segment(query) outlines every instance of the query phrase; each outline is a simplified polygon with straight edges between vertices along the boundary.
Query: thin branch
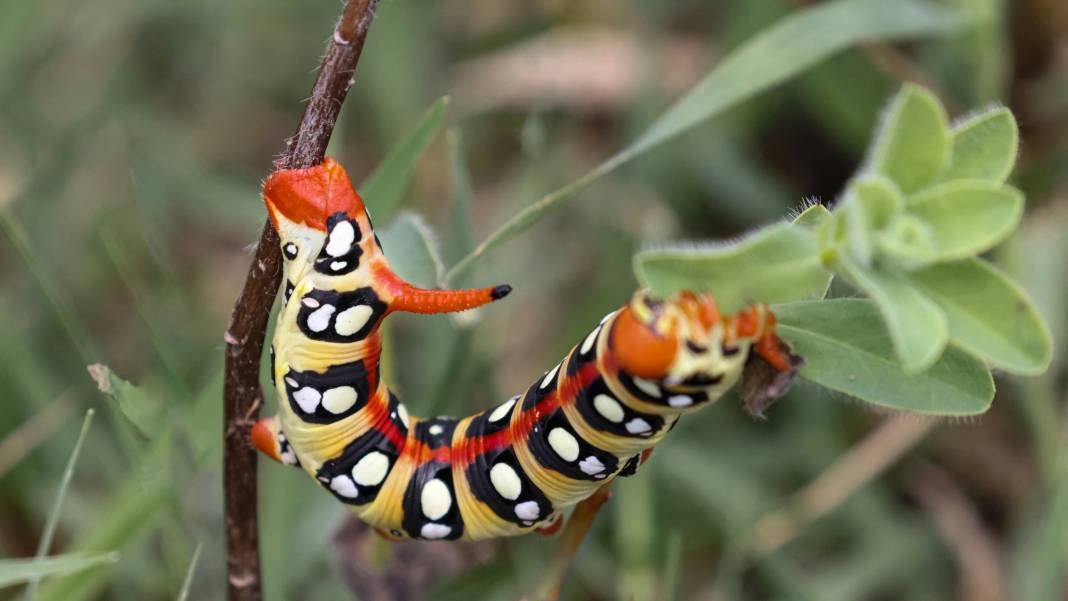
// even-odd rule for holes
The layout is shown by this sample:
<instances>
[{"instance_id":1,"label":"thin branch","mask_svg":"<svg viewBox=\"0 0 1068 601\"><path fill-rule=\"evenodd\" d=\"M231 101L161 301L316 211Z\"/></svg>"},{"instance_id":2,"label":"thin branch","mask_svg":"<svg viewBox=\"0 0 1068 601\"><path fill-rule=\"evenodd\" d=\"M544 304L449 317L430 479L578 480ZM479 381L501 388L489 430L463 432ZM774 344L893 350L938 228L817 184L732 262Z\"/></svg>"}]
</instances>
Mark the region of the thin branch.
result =
<instances>
[{"instance_id":1,"label":"thin branch","mask_svg":"<svg viewBox=\"0 0 1068 601\"><path fill-rule=\"evenodd\" d=\"M264 227L241 294L236 302L225 338L226 345L224 399L224 465L225 521L228 549L228 598L232 601L259 601L262 597L257 518L256 455L249 443L249 428L258 416L264 396L258 381L267 323L280 281L280 258L277 235L268 221ZM353 82L353 77L378 0L348 0L331 40L297 130L287 142L286 152L277 162L278 168L305 168L321 163L342 105Z\"/></svg>"}]
</instances>

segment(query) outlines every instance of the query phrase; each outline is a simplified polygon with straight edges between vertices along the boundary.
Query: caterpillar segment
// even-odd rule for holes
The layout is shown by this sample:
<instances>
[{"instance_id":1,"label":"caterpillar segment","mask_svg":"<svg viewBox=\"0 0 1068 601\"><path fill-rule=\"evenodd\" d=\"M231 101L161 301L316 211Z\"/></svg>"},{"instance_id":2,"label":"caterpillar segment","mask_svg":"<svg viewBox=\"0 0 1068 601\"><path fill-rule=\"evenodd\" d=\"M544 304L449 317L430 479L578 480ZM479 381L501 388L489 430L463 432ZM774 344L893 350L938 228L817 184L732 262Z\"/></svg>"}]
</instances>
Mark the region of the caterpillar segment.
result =
<instances>
[{"instance_id":1,"label":"caterpillar segment","mask_svg":"<svg viewBox=\"0 0 1068 601\"><path fill-rule=\"evenodd\" d=\"M738 381L751 351L783 373L792 366L774 333L775 317L764 305L753 305L732 316L721 316L711 295L686 291L661 300L639 290L625 306L608 314L558 364L537 378L527 390L471 417L414 418L380 378L381 323L390 312L447 313L471 309L503 298L512 288L503 286L466 290L432 290L415 287L393 273L362 202L339 163L329 158L317 167L272 173L264 185L265 204L280 238L284 262L284 293L272 348L272 370L279 401L279 415L260 420L252 430L252 443L269 458L299 467L381 534L394 539L483 539L557 528L562 510L586 498L612 478L633 474L640 462L683 415L715 401Z\"/></svg>"}]
</instances>

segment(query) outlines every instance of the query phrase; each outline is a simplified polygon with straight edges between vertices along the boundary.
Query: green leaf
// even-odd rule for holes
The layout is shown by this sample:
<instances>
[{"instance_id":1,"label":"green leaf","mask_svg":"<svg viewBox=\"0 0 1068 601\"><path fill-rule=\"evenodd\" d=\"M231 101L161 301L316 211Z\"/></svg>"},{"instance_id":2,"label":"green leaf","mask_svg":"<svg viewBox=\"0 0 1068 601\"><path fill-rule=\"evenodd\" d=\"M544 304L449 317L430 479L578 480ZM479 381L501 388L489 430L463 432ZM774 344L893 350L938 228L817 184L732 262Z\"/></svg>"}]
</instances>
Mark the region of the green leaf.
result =
<instances>
[{"instance_id":1,"label":"green leaf","mask_svg":"<svg viewBox=\"0 0 1068 601\"><path fill-rule=\"evenodd\" d=\"M1009 176L1017 159L1019 134L1017 124L1013 115L1009 109L1002 107L978 114L955 125L952 131L952 157L949 164L940 176L939 180L946 181L957 179L980 179L1002 184Z\"/></svg>"},{"instance_id":2,"label":"green leaf","mask_svg":"<svg viewBox=\"0 0 1068 601\"><path fill-rule=\"evenodd\" d=\"M634 257L635 272L641 284L662 297L682 290L708 290L713 292L721 311L732 312L754 301L773 303L823 296L832 276L821 264L816 236L810 230L781 223L759 231L737 242L725 245L689 248L672 248L644 251Z\"/></svg>"},{"instance_id":3,"label":"green leaf","mask_svg":"<svg viewBox=\"0 0 1068 601\"><path fill-rule=\"evenodd\" d=\"M391 148L378 166L361 186L360 192L369 213L377 218L382 219L389 216L409 183L411 174L420 158L429 146L440 127L449 101L448 97L442 97L431 106L411 132Z\"/></svg>"},{"instance_id":4,"label":"green leaf","mask_svg":"<svg viewBox=\"0 0 1068 601\"><path fill-rule=\"evenodd\" d=\"M419 215L409 212L403 212L386 227L378 230L382 247L387 250L390 265L394 272L402 278L416 285L426 287L435 287L440 285L443 271L443 266L438 249L436 236L431 228Z\"/></svg>"},{"instance_id":5,"label":"green leaf","mask_svg":"<svg viewBox=\"0 0 1068 601\"><path fill-rule=\"evenodd\" d=\"M1052 353L1052 340L1049 330L1025 292L1004 273L982 260L973 258L956 262L936 265L912 273L908 276L925 294L940 306L947 318L951 340L966 350L986 360L995 367L1014 373L1035 375L1043 372L1050 364Z\"/></svg>"},{"instance_id":6,"label":"green leaf","mask_svg":"<svg viewBox=\"0 0 1068 601\"><path fill-rule=\"evenodd\" d=\"M159 434L163 421L163 415L164 405L163 400L153 395L147 394L142 389L115 375L107 366L98 363L88 366L89 373L97 385L99 390L115 401L120 411L138 430L145 437L152 438Z\"/></svg>"},{"instance_id":7,"label":"green leaf","mask_svg":"<svg viewBox=\"0 0 1068 601\"><path fill-rule=\"evenodd\" d=\"M1003 240L1017 227L1022 216L1024 203L1023 195L1012 187L976 180L959 180L938 185L909 198L907 212L927 223L932 233L931 237L933 260L943 261L969 257L987 250Z\"/></svg>"},{"instance_id":8,"label":"green leaf","mask_svg":"<svg viewBox=\"0 0 1068 601\"><path fill-rule=\"evenodd\" d=\"M982 362L962 351L951 347L927 370L918 374L908 373L897 359L885 326L874 303L860 299L833 299L822 301L798 302L772 307L778 319L777 333L807 360L800 372L801 376L820 385L884 407L927 414L959 416L979 414L989 408L994 392L994 385L988 369Z\"/></svg>"},{"instance_id":9,"label":"green leaf","mask_svg":"<svg viewBox=\"0 0 1068 601\"><path fill-rule=\"evenodd\" d=\"M951 151L948 119L944 109L936 97L925 89L912 84L906 84L887 108L873 142L869 169L892 179L905 194L915 192L930 183L944 168L949 161Z\"/></svg>"},{"instance_id":10,"label":"green leaf","mask_svg":"<svg viewBox=\"0 0 1068 601\"><path fill-rule=\"evenodd\" d=\"M841 208L845 217L847 243L855 259L864 266L870 265L873 259L875 232L888 226L903 208L905 203L904 199L891 181L883 177L868 174L851 183Z\"/></svg>"},{"instance_id":11,"label":"green leaf","mask_svg":"<svg viewBox=\"0 0 1068 601\"><path fill-rule=\"evenodd\" d=\"M785 82L822 60L849 47L871 41L933 34L952 30L960 23L955 13L930 3L914 0L900 0L890 3L883 0L838 0L795 11L752 38L721 61L707 76L684 95L631 144L581 177L541 198L525 208L496 230L449 270L446 279L450 280L470 267L476 259L519 234L541 219L554 207L620 166L687 130L776 85Z\"/></svg>"},{"instance_id":12,"label":"green leaf","mask_svg":"<svg viewBox=\"0 0 1068 601\"><path fill-rule=\"evenodd\" d=\"M946 318L937 305L912 286L906 278L899 273L865 269L855 265L849 257L842 256L838 264L842 273L851 283L874 301L883 317L895 350L905 372L911 375L918 374L932 366L943 352L948 341L948 328Z\"/></svg>"},{"instance_id":13,"label":"green leaf","mask_svg":"<svg viewBox=\"0 0 1068 601\"><path fill-rule=\"evenodd\" d=\"M806 208L791 221L792 224L801 226L816 230L832 216L831 212L827 208L821 204L811 204Z\"/></svg>"},{"instance_id":14,"label":"green leaf","mask_svg":"<svg viewBox=\"0 0 1068 601\"><path fill-rule=\"evenodd\" d=\"M446 259L455 262L471 251L474 245L471 217L471 206L473 194L469 171L464 151L460 129L453 127L446 132L446 139L449 151L451 187L450 229L446 249Z\"/></svg>"},{"instance_id":15,"label":"green leaf","mask_svg":"<svg viewBox=\"0 0 1068 601\"><path fill-rule=\"evenodd\" d=\"M105 564L118 562L118 554L110 553L89 555L78 553L73 553L37 559L6 559L0 560L0 588L39 580L52 576L59 576L77 572Z\"/></svg>"}]
</instances>

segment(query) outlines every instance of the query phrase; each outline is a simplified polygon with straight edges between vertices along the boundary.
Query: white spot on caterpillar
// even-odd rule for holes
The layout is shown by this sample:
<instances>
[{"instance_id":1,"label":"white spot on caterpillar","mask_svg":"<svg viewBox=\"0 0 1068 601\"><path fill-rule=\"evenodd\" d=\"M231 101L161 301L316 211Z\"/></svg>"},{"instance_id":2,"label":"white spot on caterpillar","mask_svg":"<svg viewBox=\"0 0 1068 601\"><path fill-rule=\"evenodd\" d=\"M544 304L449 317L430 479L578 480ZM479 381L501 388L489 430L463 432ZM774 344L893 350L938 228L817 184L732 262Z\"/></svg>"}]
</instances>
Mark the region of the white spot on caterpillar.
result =
<instances>
[{"instance_id":1,"label":"white spot on caterpillar","mask_svg":"<svg viewBox=\"0 0 1068 601\"><path fill-rule=\"evenodd\" d=\"M330 257L339 257L348 253L355 239L355 233L354 229L349 221L339 221L333 228L330 233L328 242L324 250Z\"/></svg>"},{"instance_id":2,"label":"white spot on caterpillar","mask_svg":"<svg viewBox=\"0 0 1068 601\"><path fill-rule=\"evenodd\" d=\"M509 413L519 397L516 396L503 403L493 410L488 419L492 422L496 422L504 418Z\"/></svg>"},{"instance_id":3,"label":"white spot on caterpillar","mask_svg":"<svg viewBox=\"0 0 1068 601\"><path fill-rule=\"evenodd\" d=\"M561 364L557 364L556 366L547 373L540 384L539 388L546 388L554 378Z\"/></svg>"},{"instance_id":4,"label":"white spot on caterpillar","mask_svg":"<svg viewBox=\"0 0 1068 601\"><path fill-rule=\"evenodd\" d=\"M342 336L351 336L363 328L373 313L373 308L369 305L360 304L346 309L338 314L335 320L335 331Z\"/></svg>"},{"instance_id":5,"label":"white spot on caterpillar","mask_svg":"<svg viewBox=\"0 0 1068 601\"><path fill-rule=\"evenodd\" d=\"M516 500L521 493L522 487L521 481L515 470L509 465L505 463L497 463L490 471L490 479L496 491L504 498L508 500Z\"/></svg>"},{"instance_id":6,"label":"white spot on caterpillar","mask_svg":"<svg viewBox=\"0 0 1068 601\"><path fill-rule=\"evenodd\" d=\"M323 394L322 401L323 407L333 414L340 414L351 408L357 402L357 391L351 386L342 386L329 389Z\"/></svg>"},{"instance_id":7,"label":"white spot on caterpillar","mask_svg":"<svg viewBox=\"0 0 1068 601\"><path fill-rule=\"evenodd\" d=\"M293 387L297 387L299 384L296 380L291 377L287 377L286 376L285 381L289 386Z\"/></svg>"},{"instance_id":8,"label":"white spot on caterpillar","mask_svg":"<svg viewBox=\"0 0 1068 601\"><path fill-rule=\"evenodd\" d=\"M355 465L352 470L352 476L356 483L365 486L375 486L381 483L385 478L388 472L389 466L389 460L386 455L378 451L372 451L360 459Z\"/></svg>"},{"instance_id":9,"label":"white spot on caterpillar","mask_svg":"<svg viewBox=\"0 0 1068 601\"><path fill-rule=\"evenodd\" d=\"M625 427L628 432L632 434L643 434L649 432L651 428L650 424L645 420L641 418L634 418L626 423Z\"/></svg>"},{"instance_id":10,"label":"white spot on caterpillar","mask_svg":"<svg viewBox=\"0 0 1068 601\"><path fill-rule=\"evenodd\" d=\"M593 404L596 411L603 417L609 421L615 423L621 423L624 418L624 409L618 401L609 395L603 394L598 394L593 400Z\"/></svg>"},{"instance_id":11,"label":"white spot on caterpillar","mask_svg":"<svg viewBox=\"0 0 1068 601\"><path fill-rule=\"evenodd\" d=\"M290 449L280 455L281 462L286 465L294 466L297 465L297 459L294 452Z\"/></svg>"},{"instance_id":12,"label":"white spot on caterpillar","mask_svg":"<svg viewBox=\"0 0 1068 601\"><path fill-rule=\"evenodd\" d=\"M549 432L547 437L549 444L556 454L566 461L571 462L577 459L580 451L577 439L569 432L562 428L558 427L553 429Z\"/></svg>"},{"instance_id":13,"label":"white spot on caterpillar","mask_svg":"<svg viewBox=\"0 0 1068 601\"><path fill-rule=\"evenodd\" d=\"M668 398L668 404L673 407L685 407L693 404L693 398L688 395L675 395Z\"/></svg>"},{"instance_id":14,"label":"white spot on caterpillar","mask_svg":"<svg viewBox=\"0 0 1068 601\"><path fill-rule=\"evenodd\" d=\"M592 349L602 328L600 325L592 331L584 340L580 348L580 354L586 354Z\"/></svg>"},{"instance_id":15,"label":"white spot on caterpillar","mask_svg":"<svg viewBox=\"0 0 1068 601\"><path fill-rule=\"evenodd\" d=\"M330 319L336 309L333 305L324 305L311 313L308 317L307 322L308 328L314 332L323 332L329 325Z\"/></svg>"},{"instance_id":16,"label":"white spot on caterpillar","mask_svg":"<svg viewBox=\"0 0 1068 601\"><path fill-rule=\"evenodd\" d=\"M313 309L319 307L320 305L319 301L313 298L309 297L305 297L301 300L303 305Z\"/></svg>"},{"instance_id":17,"label":"white spot on caterpillar","mask_svg":"<svg viewBox=\"0 0 1068 601\"><path fill-rule=\"evenodd\" d=\"M330 264L331 271L338 271L345 268L348 262L345 261L335 261Z\"/></svg>"},{"instance_id":18,"label":"white spot on caterpillar","mask_svg":"<svg viewBox=\"0 0 1068 601\"><path fill-rule=\"evenodd\" d=\"M423 513L428 519L435 520L445 516L451 507L452 501L451 495L447 486L442 480L436 478L427 482L423 487L420 496L420 505Z\"/></svg>"},{"instance_id":19,"label":"white spot on caterpillar","mask_svg":"<svg viewBox=\"0 0 1068 601\"><path fill-rule=\"evenodd\" d=\"M518 518L522 520L533 521L538 519L539 515L539 509L536 501L526 501L515 506L515 513Z\"/></svg>"},{"instance_id":20,"label":"white spot on caterpillar","mask_svg":"<svg viewBox=\"0 0 1068 601\"><path fill-rule=\"evenodd\" d=\"M405 406L400 402L397 407L397 413L405 427L410 427L410 417L408 412Z\"/></svg>"},{"instance_id":21,"label":"white spot on caterpillar","mask_svg":"<svg viewBox=\"0 0 1068 601\"><path fill-rule=\"evenodd\" d=\"M645 379L637 377L633 377L633 382L641 391L650 396L656 398L661 398L662 394L658 386L654 383Z\"/></svg>"},{"instance_id":22,"label":"white spot on caterpillar","mask_svg":"<svg viewBox=\"0 0 1068 601\"><path fill-rule=\"evenodd\" d=\"M293 398L304 412L310 414L315 412L321 400L321 394L313 388L309 387L305 387L298 390L293 393Z\"/></svg>"},{"instance_id":23,"label":"white spot on caterpillar","mask_svg":"<svg viewBox=\"0 0 1068 601\"><path fill-rule=\"evenodd\" d=\"M604 465L596 456L589 456L578 463L581 471L589 475L594 475L602 473L605 469Z\"/></svg>"},{"instance_id":24,"label":"white spot on caterpillar","mask_svg":"<svg viewBox=\"0 0 1068 601\"><path fill-rule=\"evenodd\" d=\"M443 427L438 424L434 424L428 428L428 433L433 436L437 436L443 432Z\"/></svg>"},{"instance_id":25,"label":"white spot on caterpillar","mask_svg":"<svg viewBox=\"0 0 1068 601\"><path fill-rule=\"evenodd\" d=\"M359 492L357 487L349 477L344 475L340 475L334 477L330 482L329 486L331 490L344 497L349 498L354 498L358 496Z\"/></svg>"},{"instance_id":26,"label":"white spot on caterpillar","mask_svg":"<svg viewBox=\"0 0 1068 601\"><path fill-rule=\"evenodd\" d=\"M443 524L427 523L421 529L420 533L423 538L428 539L439 539L444 538L451 533L451 527Z\"/></svg>"},{"instance_id":27,"label":"white spot on caterpillar","mask_svg":"<svg viewBox=\"0 0 1068 601\"><path fill-rule=\"evenodd\" d=\"M617 311L612 311L607 314L600 320L599 325L602 325L612 317L616 312Z\"/></svg>"}]
</instances>

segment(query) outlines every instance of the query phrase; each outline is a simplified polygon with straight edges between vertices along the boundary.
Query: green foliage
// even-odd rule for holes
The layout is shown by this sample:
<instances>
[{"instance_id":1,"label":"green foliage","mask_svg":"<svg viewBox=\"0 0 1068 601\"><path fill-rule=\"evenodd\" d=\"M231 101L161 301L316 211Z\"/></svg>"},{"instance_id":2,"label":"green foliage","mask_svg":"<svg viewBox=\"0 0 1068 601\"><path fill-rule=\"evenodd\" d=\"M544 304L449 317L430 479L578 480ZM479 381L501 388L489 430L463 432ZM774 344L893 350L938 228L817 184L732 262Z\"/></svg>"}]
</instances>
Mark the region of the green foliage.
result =
<instances>
[{"instance_id":1,"label":"green foliage","mask_svg":"<svg viewBox=\"0 0 1068 601\"><path fill-rule=\"evenodd\" d=\"M118 561L119 557L116 553L110 553L94 555L85 555L77 553L36 559L6 559L0 560L0 588L36 581L52 576L59 576L73 573Z\"/></svg>"},{"instance_id":2,"label":"green foliage","mask_svg":"<svg viewBox=\"0 0 1068 601\"><path fill-rule=\"evenodd\" d=\"M819 263L817 238L809 231L783 223L758 231L734 244L726 245L721 251L715 247L640 252L634 259L635 272L641 284L664 295L692 288L691 283L696 281L713 283L718 306L724 311L737 311L756 298L769 303L783 302L807 297L822 298L830 282L831 274ZM740 273L747 274L745 278L735 277Z\"/></svg>"},{"instance_id":3,"label":"green foliage","mask_svg":"<svg viewBox=\"0 0 1068 601\"><path fill-rule=\"evenodd\" d=\"M802 370L802 376L873 403L924 412L960 415L985 411L993 394L993 387L971 387L966 401L958 395L909 396L894 401L890 392L901 383L887 371L898 371L914 383L933 376L942 382L949 364L965 382L989 382L989 367L958 352L956 347L981 358L990 366L1025 374L1040 374L1050 362L1052 345L1047 327L1021 288L978 256L1005 240L1018 227L1023 211L1023 194L1003 183L1015 158L1018 134L1011 113L999 108L973 117L950 129L944 109L932 93L908 84L888 105L869 151L870 161L848 186L832 212L810 208L789 226L774 225L734 244L686 252L672 249L643 252L635 259L638 280L660 295L686 289L724 290L730 308L752 298L778 303L820 296L819 279L838 275L873 301L894 351L892 358L878 342L872 352L850 353L855 344L848 331L804 323L803 313L790 331L804 331L797 348L822 354ZM830 356L849 361L848 379L826 373ZM768 239L782 242L770 253ZM871 323L860 339L870 340Z\"/></svg>"},{"instance_id":4,"label":"green foliage","mask_svg":"<svg viewBox=\"0 0 1068 601\"><path fill-rule=\"evenodd\" d=\"M971 415L985 411L990 405L994 392L993 382L983 363L960 350L952 349L940 354L935 364L918 375L908 374L895 356L893 347L879 313L872 302L860 299L831 299L822 301L801 301L773 307L779 320L778 331L806 361L800 373L803 377L825 387L887 408L937 415Z\"/></svg>"},{"instance_id":5,"label":"green foliage","mask_svg":"<svg viewBox=\"0 0 1068 601\"><path fill-rule=\"evenodd\" d=\"M903 0L889 4L880 0L836 0L796 12L753 38L721 61L707 76L673 104L633 142L586 174L526 207L500 227L448 271L446 279L450 281L468 268L480 256L521 233L546 216L548 211L622 165L686 131L756 95L799 74L807 68L850 46L878 40L919 36L948 31L960 24L953 13L926 2Z\"/></svg>"},{"instance_id":6,"label":"green foliage","mask_svg":"<svg viewBox=\"0 0 1068 601\"><path fill-rule=\"evenodd\" d=\"M391 215L407 186L414 168L440 129L449 101L448 97L442 97L431 106L409 134L392 147L389 152L359 189L369 213L380 220Z\"/></svg>"}]
</instances>

